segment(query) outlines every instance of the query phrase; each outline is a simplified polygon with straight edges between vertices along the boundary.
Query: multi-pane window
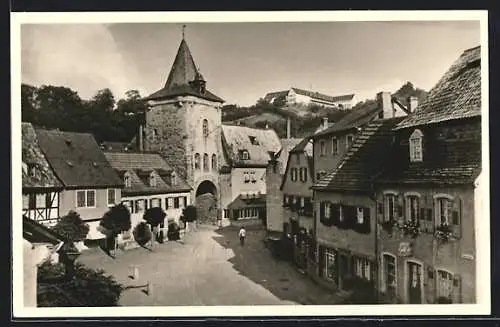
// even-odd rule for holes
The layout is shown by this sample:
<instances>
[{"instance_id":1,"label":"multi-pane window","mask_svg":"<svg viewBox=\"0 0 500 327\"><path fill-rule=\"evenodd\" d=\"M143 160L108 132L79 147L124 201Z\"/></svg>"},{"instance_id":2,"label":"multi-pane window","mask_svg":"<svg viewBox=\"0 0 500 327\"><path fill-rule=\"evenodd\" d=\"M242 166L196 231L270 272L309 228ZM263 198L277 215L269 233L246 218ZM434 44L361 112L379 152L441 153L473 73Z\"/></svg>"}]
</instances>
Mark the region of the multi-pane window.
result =
<instances>
[{"instance_id":1,"label":"multi-pane window","mask_svg":"<svg viewBox=\"0 0 500 327\"><path fill-rule=\"evenodd\" d=\"M251 159L249 157L249 152L246 150L242 150L244 151L241 151L240 155L242 160L247 160Z\"/></svg>"},{"instance_id":2,"label":"multi-pane window","mask_svg":"<svg viewBox=\"0 0 500 327\"><path fill-rule=\"evenodd\" d=\"M383 258L383 278L384 284L387 294L393 295L395 294L396 284L396 258L393 256L389 254L384 254L382 260Z\"/></svg>"},{"instance_id":3,"label":"multi-pane window","mask_svg":"<svg viewBox=\"0 0 500 327\"><path fill-rule=\"evenodd\" d=\"M353 141L353 138L355 138L351 135L347 135L346 138L346 149L348 149L351 145Z\"/></svg>"},{"instance_id":4,"label":"multi-pane window","mask_svg":"<svg viewBox=\"0 0 500 327\"><path fill-rule=\"evenodd\" d=\"M115 205L116 201L116 190L114 189L108 189L107 194L108 192L107 198L107 202L109 207L110 206Z\"/></svg>"},{"instance_id":5,"label":"multi-pane window","mask_svg":"<svg viewBox=\"0 0 500 327\"><path fill-rule=\"evenodd\" d=\"M419 221L419 198L416 196L408 196L406 199L406 204L407 208L406 213L407 211L407 220L410 222L414 223L418 223Z\"/></svg>"},{"instance_id":6,"label":"multi-pane window","mask_svg":"<svg viewBox=\"0 0 500 327\"><path fill-rule=\"evenodd\" d=\"M252 183L256 183L256 176L255 171L251 171L250 174L250 180Z\"/></svg>"},{"instance_id":7,"label":"multi-pane window","mask_svg":"<svg viewBox=\"0 0 500 327\"><path fill-rule=\"evenodd\" d=\"M171 180L170 178L171 184L172 186L176 186L178 183L178 181L177 176L175 172L172 172L171 175Z\"/></svg>"},{"instance_id":8,"label":"multi-pane window","mask_svg":"<svg viewBox=\"0 0 500 327\"><path fill-rule=\"evenodd\" d=\"M396 219L396 196L393 194L389 194L385 195L385 210L384 221L392 221Z\"/></svg>"},{"instance_id":9,"label":"multi-pane window","mask_svg":"<svg viewBox=\"0 0 500 327\"><path fill-rule=\"evenodd\" d=\"M173 199L174 203L174 208L177 209L180 207L180 198L178 197L176 197Z\"/></svg>"},{"instance_id":10,"label":"multi-pane window","mask_svg":"<svg viewBox=\"0 0 500 327\"><path fill-rule=\"evenodd\" d=\"M420 162L423 160L422 149L422 141L423 135L421 131L417 129L412 133L409 140L410 160L412 162Z\"/></svg>"},{"instance_id":11,"label":"multi-pane window","mask_svg":"<svg viewBox=\"0 0 500 327\"><path fill-rule=\"evenodd\" d=\"M297 168L291 168L291 181L295 182L297 179Z\"/></svg>"},{"instance_id":12,"label":"multi-pane window","mask_svg":"<svg viewBox=\"0 0 500 327\"><path fill-rule=\"evenodd\" d=\"M208 120L206 119L204 119L202 125L202 129L203 135L205 138L208 137L209 133L208 126Z\"/></svg>"},{"instance_id":13,"label":"multi-pane window","mask_svg":"<svg viewBox=\"0 0 500 327\"><path fill-rule=\"evenodd\" d=\"M145 200L135 200L134 203L135 213L139 213L144 211L145 209Z\"/></svg>"},{"instance_id":14,"label":"multi-pane window","mask_svg":"<svg viewBox=\"0 0 500 327\"><path fill-rule=\"evenodd\" d=\"M367 280L371 280L371 264L369 260L365 258L360 258L354 257L355 275L360 278L366 279Z\"/></svg>"},{"instance_id":15,"label":"multi-pane window","mask_svg":"<svg viewBox=\"0 0 500 327\"><path fill-rule=\"evenodd\" d=\"M338 153L338 139L335 137L333 137L332 140L332 154L335 155Z\"/></svg>"},{"instance_id":16,"label":"multi-pane window","mask_svg":"<svg viewBox=\"0 0 500 327\"><path fill-rule=\"evenodd\" d=\"M216 154L213 154L212 157L211 162L212 170L216 170L217 168L217 158Z\"/></svg>"},{"instance_id":17,"label":"multi-pane window","mask_svg":"<svg viewBox=\"0 0 500 327\"><path fill-rule=\"evenodd\" d=\"M125 187L131 187L131 179L129 175L127 174L125 174L124 177L124 183Z\"/></svg>"},{"instance_id":18,"label":"multi-pane window","mask_svg":"<svg viewBox=\"0 0 500 327\"><path fill-rule=\"evenodd\" d=\"M446 299L450 301L452 300L453 288L453 275L450 273L444 270L437 270L437 297Z\"/></svg>"},{"instance_id":19,"label":"multi-pane window","mask_svg":"<svg viewBox=\"0 0 500 327\"><path fill-rule=\"evenodd\" d=\"M326 219L331 218L331 213L332 215L331 210L332 209L331 206L332 206L331 203L327 202L326 202L324 206L324 215Z\"/></svg>"},{"instance_id":20,"label":"multi-pane window","mask_svg":"<svg viewBox=\"0 0 500 327\"><path fill-rule=\"evenodd\" d=\"M250 173L247 171L246 171L243 173L244 177L244 183L249 183L250 181Z\"/></svg>"},{"instance_id":21,"label":"multi-pane window","mask_svg":"<svg viewBox=\"0 0 500 327\"><path fill-rule=\"evenodd\" d=\"M156 186L156 179L154 174L150 174L149 179L149 186L154 187Z\"/></svg>"},{"instance_id":22,"label":"multi-pane window","mask_svg":"<svg viewBox=\"0 0 500 327\"><path fill-rule=\"evenodd\" d=\"M337 267L336 263L337 259L337 253L335 250L331 249L325 249L325 254L324 261L325 259L324 272L324 276L329 279L334 280L336 279L336 275L337 275L336 271Z\"/></svg>"},{"instance_id":23,"label":"multi-pane window","mask_svg":"<svg viewBox=\"0 0 500 327\"><path fill-rule=\"evenodd\" d=\"M95 207L96 205L96 191L94 190L79 190L81 191L77 191L77 207L81 208L86 207Z\"/></svg>"},{"instance_id":24,"label":"multi-pane window","mask_svg":"<svg viewBox=\"0 0 500 327\"><path fill-rule=\"evenodd\" d=\"M436 211L437 217L437 224L442 226L446 226L450 225L450 221L449 216L450 212L451 200L447 198L439 198L435 201L437 201L437 206Z\"/></svg>"}]
</instances>

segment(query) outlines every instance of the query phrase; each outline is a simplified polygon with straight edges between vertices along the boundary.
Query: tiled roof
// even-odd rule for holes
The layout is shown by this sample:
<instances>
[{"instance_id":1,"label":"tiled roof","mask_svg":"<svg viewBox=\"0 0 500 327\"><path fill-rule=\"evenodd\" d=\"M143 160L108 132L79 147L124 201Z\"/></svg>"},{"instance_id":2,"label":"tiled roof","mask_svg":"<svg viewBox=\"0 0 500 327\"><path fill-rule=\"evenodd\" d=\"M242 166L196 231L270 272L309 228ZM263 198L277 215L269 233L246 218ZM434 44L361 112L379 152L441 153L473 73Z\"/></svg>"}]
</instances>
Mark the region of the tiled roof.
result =
<instances>
[{"instance_id":1,"label":"tiled roof","mask_svg":"<svg viewBox=\"0 0 500 327\"><path fill-rule=\"evenodd\" d=\"M110 152L106 151L105 155L110 164L118 173L122 178L127 172L131 179L131 186L123 188L122 195L145 194L157 194L178 192L191 190L191 188L177 173L177 184L172 186L171 179L171 173L174 171L162 157L158 153L138 152ZM151 173L156 177L156 186L150 186L148 180Z\"/></svg>"},{"instance_id":2,"label":"tiled roof","mask_svg":"<svg viewBox=\"0 0 500 327\"><path fill-rule=\"evenodd\" d=\"M180 44L179 48L167 80L164 87L143 99L146 100L156 100L178 96L185 95L191 95L217 102L223 102L225 101L207 90L202 93L195 88L191 87L190 82L194 81L198 77L202 78L196 66L186 41L183 39Z\"/></svg>"},{"instance_id":3,"label":"tiled roof","mask_svg":"<svg viewBox=\"0 0 500 327\"><path fill-rule=\"evenodd\" d=\"M374 100L367 100L361 104L356 106L350 110L350 112L340 120L332 126L315 134L313 137L315 138L319 136L327 135L346 131L363 125L369 122L375 118L380 110L378 103Z\"/></svg>"},{"instance_id":4,"label":"tiled roof","mask_svg":"<svg viewBox=\"0 0 500 327\"><path fill-rule=\"evenodd\" d=\"M477 116L481 114L481 92L480 47L475 47L463 52L461 56L454 62L450 68L431 90L425 100L419 104L416 111L399 124L398 128L404 128L426 124L437 123L443 121L463 118Z\"/></svg>"},{"instance_id":5,"label":"tiled roof","mask_svg":"<svg viewBox=\"0 0 500 327\"><path fill-rule=\"evenodd\" d=\"M403 117L374 121L366 125L359 133L354 142L346 154L337 168L331 173L327 175L313 185L313 189L317 190L360 191L370 191L372 187L372 179L382 168L391 152L394 133L392 130L396 124L401 121Z\"/></svg>"},{"instance_id":6,"label":"tiled roof","mask_svg":"<svg viewBox=\"0 0 500 327\"><path fill-rule=\"evenodd\" d=\"M327 129L328 128L329 128L336 124L332 122L329 122L327 126L325 127L323 123L317 127L315 131L314 130L314 134L316 134L322 131Z\"/></svg>"},{"instance_id":7,"label":"tiled roof","mask_svg":"<svg viewBox=\"0 0 500 327\"><path fill-rule=\"evenodd\" d=\"M393 149L390 162L385 166L383 171L377 179L377 183L414 183L445 184L472 184L481 170L481 118L479 116L470 118L450 121L436 125L425 125L419 128L423 134L423 162L410 162L408 140L414 129L407 129L397 130L396 145Z\"/></svg>"},{"instance_id":8,"label":"tiled roof","mask_svg":"<svg viewBox=\"0 0 500 327\"><path fill-rule=\"evenodd\" d=\"M237 209L254 206L265 206L266 204L266 196L265 194L255 195L256 196L248 195L246 198L243 194L239 194L228 206L228 209L233 210L233 209Z\"/></svg>"},{"instance_id":9,"label":"tiled roof","mask_svg":"<svg viewBox=\"0 0 500 327\"><path fill-rule=\"evenodd\" d=\"M298 94L307 96L316 99L331 102L346 101L351 100L354 98L354 94L343 95L337 96L331 96L316 92L312 91L305 90L293 87L294 92Z\"/></svg>"},{"instance_id":10,"label":"tiled roof","mask_svg":"<svg viewBox=\"0 0 500 327\"><path fill-rule=\"evenodd\" d=\"M103 141L105 142L101 142L100 146L103 151L114 152L123 152L132 150L130 146L130 142L117 142Z\"/></svg>"},{"instance_id":11,"label":"tiled roof","mask_svg":"<svg viewBox=\"0 0 500 327\"><path fill-rule=\"evenodd\" d=\"M58 178L66 188L74 188L81 187L85 188L98 187L123 187L123 181L119 178L114 170L110 165L96 141L92 135L87 133L78 133L53 130L36 129L36 133L38 138L40 147L50 165Z\"/></svg>"},{"instance_id":12,"label":"tiled roof","mask_svg":"<svg viewBox=\"0 0 500 327\"><path fill-rule=\"evenodd\" d=\"M264 100L269 101L273 100L273 99L281 97L285 97L288 94L289 90L284 90L286 91L280 91L267 93L264 98Z\"/></svg>"},{"instance_id":13,"label":"tiled roof","mask_svg":"<svg viewBox=\"0 0 500 327\"><path fill-rule=\"evenodd\" d=\"M33 175L23 169L22 176L22 185L24 189L29 188L62 188L62 184L57 178L41 150L38 143L38 139L35 130L31 124L22 122L22 162L28 166L34 165L35 169Z\"/></svg>"},{"instance_id":14,"label":"tiled roof","mask_svg":"<svg viewBox=\"0 0 500 327\"><path fill-rule=\"evenodd\" d=\"M293 153L298 152L304 152L308 157L312 157L313 155L313 147L312 140L310 136L308 136L304 138L289 152Z\"/></svg>"},{"instance_id":15,"label":"tiled roof","mask_svg":"<svg viewBox=\"0 0 500 327\"><path fill-rule=\"evenodd\" d=\"M291 154L296 153L305 154L307 161L310 175L314 170L314 164L312 138L309 136L302 139L289 153L287 157L287 161L285 163L285 172L281 175L283 175L280 188L282 190L287 179L287 175L289 170L289 165L291 157ZM312 175L311 178L312 180Z\"/></svg>"},{"instance_id":16,"label":"tiled roof","mask_svg":"<svg viewBox=\"0 0 500 327\"><path fill-rule=\"evenodd\" d=\"M303 139L297 138L292 138L288 139L284 138L286 139L280 139L281 145L281 149L278 156L277 160L279 167L280 174L283 175L285 174L287 162L289 157L290 151Z\"/></svg>"},{"instance_id":17,"label":"tiled roof","mask_svg":"<svg viewBox=\"0 0 500 327\"><path fill-rule=\"evenodd\" d=\"M51 229L23 215L23 238L31 243L46 243L56 245L62 242L68 242L65 238L55 232Z\"/></svg>"},{"instance_id":18,"label":"tiled roof","mask_svg":"<svg viewBox=\"0 0 500 327\"><path fill-rule=\"evenodd\" d=\"M273 129L262 129L240 126L222 125L223 142L224 152L230 164L234 166L249 166L256 165L266 167L270 159L269 151L270 152L278 153L282 146L279 138ZM242 160L240 151L244 151L245 149L249 154L249 160ZM255 137L256 144L251 143L250 137Z\"/></svg>"}]
</instances>

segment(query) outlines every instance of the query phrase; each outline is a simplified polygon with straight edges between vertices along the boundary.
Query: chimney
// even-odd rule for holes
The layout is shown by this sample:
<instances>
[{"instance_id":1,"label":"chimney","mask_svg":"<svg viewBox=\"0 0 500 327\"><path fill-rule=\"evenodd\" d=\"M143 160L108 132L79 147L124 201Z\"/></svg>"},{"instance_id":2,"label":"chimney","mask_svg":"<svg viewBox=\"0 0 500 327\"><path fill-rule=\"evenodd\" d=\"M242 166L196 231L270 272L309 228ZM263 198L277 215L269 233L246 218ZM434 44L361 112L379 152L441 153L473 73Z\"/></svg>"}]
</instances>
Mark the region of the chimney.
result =
<instances>
[{"instance_id":1,"label":"chimney","mask_svg":"<svg viewBox=\"0 0 500 327\"><path fill-rule=\"evenodd\" d=\"M290 139L291 137L291 120L289 116L287 119L287 139Z\"/></svg>"},{"instance_id":2,"label":"chimney","mask_svg":"<svg viewBox=\"0 0 500 327\"><path fill-rule=\"evenodd\" d=\"M324 117L323 120L323 129L329 128L328 127L328 117Z\"/></svg>"},{"instance_id":3,"label":"chimney","mask_svg":"<svg viewBox=\"0 0 500 327\"><path fill-rule=\"evenodd\" d=\"M139 124L138 142L138 148L141 153L144 149L143 148L143 125L141 124Z\"/></svg>"},{"instance_id":4,"label":"chimney","mask_svg":"<svg viewBox=\"0 0 500 327\"><path fill-rule=\"evenodd\" d=\"M379 92L377 95L377 100L379 108L381 108L383 116L381 117L384 119L392 118L395 117L395 112L392 103L391 97L391 93L389 92Z\"/></svg>"},{"instance_id":5,"label":"chimney","mask_svg":"<svg viewBox=\"0 0 500 327\"><path fill-rule=\"evenodd\" d=\"M418 97L414 96L410 96L408 99L408 108L410 112L414 112L416 109L418 105Z\"/></svg>"}]
</instances>

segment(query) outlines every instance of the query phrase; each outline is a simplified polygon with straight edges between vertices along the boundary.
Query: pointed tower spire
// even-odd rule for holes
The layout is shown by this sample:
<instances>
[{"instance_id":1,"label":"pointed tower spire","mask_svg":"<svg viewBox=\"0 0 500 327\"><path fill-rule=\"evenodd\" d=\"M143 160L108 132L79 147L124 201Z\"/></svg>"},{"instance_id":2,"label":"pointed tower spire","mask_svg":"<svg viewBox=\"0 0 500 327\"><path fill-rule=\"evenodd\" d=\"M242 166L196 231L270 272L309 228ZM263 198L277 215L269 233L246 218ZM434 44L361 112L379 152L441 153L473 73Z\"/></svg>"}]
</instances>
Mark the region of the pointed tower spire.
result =
<instances>
[{"instance_id":1,"label":"pointed tower spire","mask_svg":"<svg viewBox=\"0 0 500 327\"><path fill-rule=\"evenodd\" d=\"M189 82L194 80L198 72L189 48L185 39L185 29L186 25L182 25L182 39L176 56L164 88L169 89L178 85L189 85Z\"/></svg>"}]
</instances>

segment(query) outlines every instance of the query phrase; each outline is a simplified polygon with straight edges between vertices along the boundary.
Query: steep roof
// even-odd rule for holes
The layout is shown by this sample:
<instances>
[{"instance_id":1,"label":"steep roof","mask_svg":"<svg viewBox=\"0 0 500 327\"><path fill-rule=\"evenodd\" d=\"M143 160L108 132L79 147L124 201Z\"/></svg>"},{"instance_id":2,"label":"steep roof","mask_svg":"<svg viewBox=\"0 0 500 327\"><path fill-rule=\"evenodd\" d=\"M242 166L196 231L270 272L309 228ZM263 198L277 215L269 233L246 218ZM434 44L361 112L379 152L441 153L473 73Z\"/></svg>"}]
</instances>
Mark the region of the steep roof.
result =
<instances>
[{"instance_id":1,"label":"steep roof","mask_svg":"<svg viewBox=\"0 0 500 327\"><path fill-rule=\"evenodd\" d=\"M304 138L289 152L293 153L298 152L304 152L308 157L312 157L313 155L313 149L312 140L310 136L308 136Z\"/></svg>"},{"instance_id":2,"label":"steep roof","mask_svg":"<svg viewBox=\"0 0 500 327\"><path fill-rule=\"evenodd\" d=\"M391 152L394 133L392 130L404 117L399 117L390 119L378 120L369 123L360 131L354 142L344 157L339 165L332 173L328 174L313 185L313 189L318 190L335 191L359 191L366 192L371 190L372 186L373 178L382 168Z\"/></svg>"},{"instance_id":3,"label":"steep roof","mask_svg":"<svg viewBox=\"0 0 500 327\"><path fill-rule=\"evenodd\" d=\"M123 182L117 175L107 160L93 136L88 133L78 133L53 130L36 129L36 134L38 138L40 147L50 165L58 178L66 188L123 187Z\"/></svg>"},{"instance_id":4,"label":"steep roof","mask_svg":"<svg viewBox=\"0 0 500 327\"><path fill-rule=\"evenodd\" d=\"M41 150L39 146L38 139L33 126L29 123L23 122L21 126L22 128L22 160L23 164L22 179L22 183L23 189L38 188L62 188L62 184L57 178ZM25 163L28 167L34 165L35 169L33 175L23 167Z\"/></svg>"},{"instance_id":5,"label":"steep roof","mask_svg":"<svg viewBox=\"0 0 500 327\"><path fill-rule=\"evenodd\" d=\"M131 179L131 186L123 188L122 195L147 194L157 194L178 192L191 190L191 187L176 173L177 182L174 186L171 181L171 173L175 172L161 156L157 153L139 152L118 152L106 151L104 154L111 165L118 173L122 178L125 173L128 173ZM156 186L150 186L147 180L151 173L156 177Z\"/></svg>"},{"instance_id":6,"label":"steep roof","mask_svg":"<svg viewBox=\"0 0 500 327\"><path fill-rule=\"evenodd\" d=\"M293 91L298 94L307 96L316 99L331 102L346 101L351 100L354 98L355 94L342 95L338 96L333 96L327 95L317 92L305 90L293 87L292 88Z\"/></svg>"},{"instance_id":7,"label":"steep roof","mask_svg":"<svg viewBox=\"0 0 500 327\"><path fill-rule=\"evenodd\" d=\"M416 111L410 115L397 126L398 129L427 124L437 123L443 121L471 117L477 116L481 115L481 94L480 47L476 47L464 51L461 55L438 82L430 91L426 99L419 104Z\"/></svg>"},{"instance_id":8,"label":"steep roof","mask_svg":"<svg viewBox=\"0 0 500 327\"><path fill-rule=\"evenodd\" d=\"M62 242L68 242L65 238L55 232L51 229L23 215L23 238L31 243L48 243L54 245L56 245Z\"/></svg>"},{"instance_id":9,"label":"steep roof","mask_svg":"<svg viewBox=\"0 0 500 327\"><path fill-rule=\"evenodd\" d=\"M273 129L261 129L242 126L222 125L222 136L224 152L228 160L230 165L237 166L261 166L266 167L270 158L269 152L278 153L282 146L279 138ZM246 150L249 154L249 160L242 160L241 156L241 152ZM251 138L255 138L253 144Z\"/></svg>"},{"instance_id":10,"label":"steep roof","mask_svg":"<svg viewBox=\"0 0 500 327\"><path fill-rule=\"evenodd\" d=\"M460 184L472 184L481 170L481 116L471 118L447 121L437 124L425 125L418 128L423 134L423 162L410 162L409 157L409 150L408 139L413 132L411 128L398 130L395 145L392 150L390 162L385 165L384 169L377 178L376 183L416 184L420 183L441 185Z\"/></svg>"},{"instance_id":11,"label":"steep roof","mask_svg":"<svg viewBox=\"0 0 500 327\"><path fill-rule=\"evenodd\" d=\"M359 105L354 107L349 113L332 126L316 133L312 138L320 137L325 135L338 133L347 131L365 124L374 119L381 109L380 108L376 100L367 100Z\"/></svg>"},{"instance_id":12,"label":"steep roof","mask_svg":"<svg viewBox=\"0 0 500 327\"><path fill-rule=\"evenodd\" d=\"M289 166L292 154L297 153L304 154L306 158L309 170L308 174L310 175L312 180L314 168L313 148L312 139L310 136L308 136L302 139L301 139L299 143L290 151L285 162L285 170L283 174L282 172L283 177L281 183L280 190L282 190L287 179L287 175L289 171Z\"/></svg>"},{"instance_id":13,"label":"steep roof","mask_svg":"<svg viewBox=\"0 0 500 327\"><path fill-rule=\"evenodd\" d=\"M232 210L234 209L238 209L247 207L258 206L265 206L266 204L266 196L267 195L263 194L258 195L245 197L243 194L239 194L228 206L228 209Z\"/></svg>"},{"instance_id":14,"label":"steep roof","mask_svg":"<svg viewBox=\"0 0 500 327\"><path fill-rule=\"evenodd\" d=\"M223 100L208 90L201 92L196 88L191 86L190 82L194 81L197 77L202 79L202 77L195 63L186 41L182 39L166 82L163 88L143 99L146 100L156 100L178 96L185 95L190 95L216 102L225 102Z\"/></svg>"},{"instance_id":15,"label":"steep roof","mask_svg":"<svg viewBox=\"0 0 500 327\"><path fill-rule=\"evenodd\" d=\"M281 145L282 146L277 159L279 167L280 174L283 175L285 174L287 162L290 154L291 150L296 147L296 145L300 143L302 139L298 138L292 138L288 139L284 138L286 139L280 139Z\"/></svg>"}]
</instances>

